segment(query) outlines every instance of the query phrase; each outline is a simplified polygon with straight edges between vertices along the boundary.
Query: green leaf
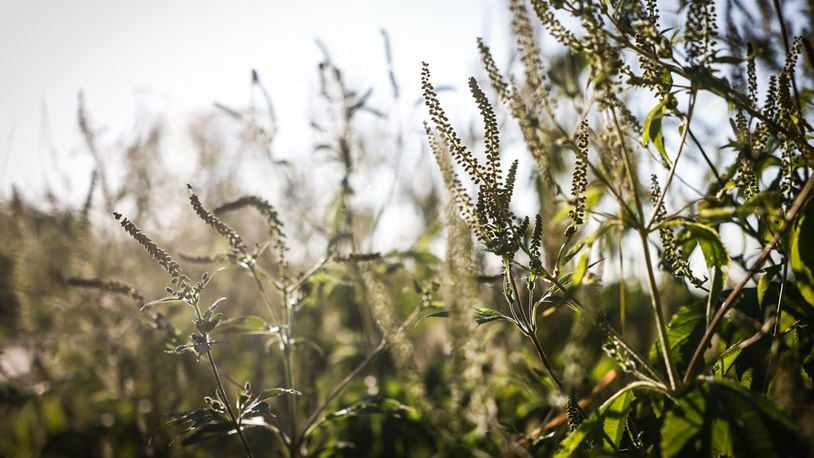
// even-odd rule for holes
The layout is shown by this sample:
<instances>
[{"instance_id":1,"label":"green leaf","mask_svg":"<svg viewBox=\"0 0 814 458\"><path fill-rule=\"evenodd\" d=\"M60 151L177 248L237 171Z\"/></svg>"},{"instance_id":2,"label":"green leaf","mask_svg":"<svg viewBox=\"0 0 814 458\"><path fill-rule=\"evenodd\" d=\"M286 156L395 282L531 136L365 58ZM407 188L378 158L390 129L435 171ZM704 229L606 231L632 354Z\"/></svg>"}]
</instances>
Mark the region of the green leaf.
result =
<instances>
[{"instance_id":1,"label":"green leaf","mask_svg":"<svg viewBox=\"0 0 814 458\"><path fill-rule=\"evenodd\" d=\"M280 396L284 394L292 395L301 397L302 393L296 390L288 388L275 387L264 390L260 393L256 401L263 401L270 398Z\"/></svg>"},{"instance_id":2,"label":"green leaf","mask_svg":"<svg viewBox=\"0 0 814 458\"><path fill-rule=\"evenodd\" d=\"M704 456L728 454L740 457L766 457L795 456L799 454L799 444L792 421L777 405L761 394L749 391L740 384L727 380L718 380L705 383L678 400L677 404L667 413L662 429L661 450L663 456Z\"/></svg>"},{"instance_id":3,"label":"green leaf","mask_svg":"<svg viewBox=\"0 0 814 458\"><path fill-rule=\"evenodd\" d=\"M780 264L775 266L770 266L764 269L765 274L759 278L757 289L757 296L759 304L764 305L764 300L769 289L772 285L772 281L779 272L782 267Z\"/></svg>"},{"instance_id":4,"label":"green leaf","mask_svg":"<svg viewBox=\"0 0 814 458\"><path fill-rule=\"evenodd\" d=\"M156 305L181 304L186 304L184 301L173 296L169 296L160 299L145 303L140 306L139 311L143 311L146 309Z\"/></svg>"},{"instance_id":5,"label":"green leaf","mask_svg":"<svg viewBox=\"0 0 814 458\"><path fill-rule=\"evenodd\" d=\"M692 448L696 440L700 441L700 437L704 424L704 417L706 413L706 404L705 393L700 390L694 390L680 400L678 405L667 413L662 429L661 452L666 457L677 456L683 452L687 453L686 448ZM698 448L702 447L699 442Z\"/></svg>"},{"instance_id":6,"label":"green leaf","mask_svg":"<svg viewBox=\"0 0 814 458\"><path fill-rule=\"evenodd\" d=\"M672 317L668 325L668 337L670 344L670 354L678 370L683 373L688 363L696 346L703 336L705 326L705 312L704 307L699 304L681 307ZM660 361L662 355L659 342L656 342L651 349L650 356L651 361Z\"/></svg>"},{"instance_id":7,"label":"green leaf","mask_svg":"<svg viewBox=\"0 0 814 458\"><path fill-rule=\"evenodd\" d=\"M642 146L646 146L651 141L659 152L666 167L671 167L672 163L667 154L664 145L662 129L662 120L667 111L667 103L671 95L668 94L649 112L644 121L642 129Z\"/></svg>"},{"instance_id":8,"label":"green leaf","mask_svg":"<svg viewBox=\"0 0 814 458\"><path fill-rule=\"evenodd\" d=\"M495 310L487 308L479 307L475 309L475 319L478 325L493 321L500 320L505 320L514 323L513 319Z\"/></svg>"},{"instance_id":9,"label":"green leaf","mask_svg":"<svg viewBox=\"0 0 814 458\"><path fill-rule=\"evenodd\" d=\"M575 288L580 285L587 271L590 254L590 249L581 255L577 263L577 265L572 277L572 281Z\"/></svg>"},{"instance_id":10,"label":"green leaf","mask_svg":"<svg viewBox=\"0 0 814 458\"><path fill-rule=\"evenodd\" d=\"M686 222L684 226L691 236L697 241L701 248L708 268L728 266L729 262L729 257L716 230L709 226L697 223L690 222Z\"/></svg>"},{"instance_id":11,"label":"green leaf","mask_svg":"<svg viewBox=\"0 0 814 458\"><path fill-rule=\"evenodd\" d=\"M618 448L625 430L625 422L632 402L635 398L632 388L625 387L610 398L595 412L564 440L559 445L555 457L572 457L585 442L591 439L602 440L606 449L613 451ZM607 438L596 434L603 430ZM614 444L608 443L609 438Z\"/></svg>"},{"instance_id":12,"label":"green leaf","mask_svg":"<svg viewBox=\"0 0 814 458\"><path fill-rule=\"evenodd\" d=\"M616 398L603 414L603 428L605 433L613 442L613 448L605 441L605 449L613 451L618 449L624 434L626 425L626 421L630 408L631 402L636 398L632 390L626 390L623 394Z\"/></svg>"},{"instance_id":13,"label":"green leaf","mask_svg":"<svg viewBox=\"0 0 814 458\"><path fill-rule=\"evenodd\" d=\"M418 415L414 409L393 399L386 398L379 401L368 401L366 400L358 402L346 408L338 410L327 415L326 419L334 419L352 417L358 416L360 414L388 414L396 418L400 418L405 417L412 420L417 419Z\"/></svg>"},{"instance_id":14,"label":"green leaf","mask_svg":"<svg viewBox=\"0 0 814 458\"><path fill-rule=\"evenodd\" d=\"M417 319L414 326L416 326L426 319L429 318L449 318L450 314L449 310L439 310L441 311L436 311L423 316Z\"/></svg>"},{"instance_id":15,"label":"green leaf","mask_svg":"<svg viewBox=\"0 0 814 458\"><path fill-rule=\"evenodd\" d=\"M743 349L739 342L725 350L715 361L712 365L709 371L710 375L714 376L715 378L722 379L726 376L731 367L734 365L735 361L741 353Z\"/></svg>"},{"instance_id":16,"label":"green leaf","mask_svg":"<svg viewBox=\"0 0 814 458\"><path fill-rule=\"evenodd\" d=\"M814 236L814 203L809 202L803 212L801 216L795 224L791 232L789 241L790 247L790 261L792 269L796 277L795 283L801 294L810 304L814 305Z\"/></svg>"},{"instance_id":17,"label":"green leaf","mask_svg":"<svg viewBox=\"0 0 814 458\"><path fill-rule=\"evenodd\" d=\"M275 334L279 332L279 328L266 322L266 321L259 317L255 316L242 316L233 318L223 321L217 329L218 332L225 333L263 334Z\"/></svg>"}]
</instances>

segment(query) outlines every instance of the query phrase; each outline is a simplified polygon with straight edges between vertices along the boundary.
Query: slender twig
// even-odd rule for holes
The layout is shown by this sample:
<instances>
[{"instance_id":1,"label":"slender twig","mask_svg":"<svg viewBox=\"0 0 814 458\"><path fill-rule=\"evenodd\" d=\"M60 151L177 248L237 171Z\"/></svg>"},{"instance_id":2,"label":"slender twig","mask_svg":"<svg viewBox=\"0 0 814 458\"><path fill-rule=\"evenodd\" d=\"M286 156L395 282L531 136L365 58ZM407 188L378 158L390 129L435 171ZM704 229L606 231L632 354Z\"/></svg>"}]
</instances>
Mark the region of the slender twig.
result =
<instances>
[{"instance_id":1,"label":"slender twig","mask_svg":"<svg viewBox=\"0 0 814 458\"><path fill-rule=\"evenodd\" d=\"M717 327L726 313L732 307L742 291L755 274L769 258L770 254L791 226L808 200L814 188L814 175L807 180L805 185L784 217L782 225L773 238L763 249L745 277L739 282L723 302L707 328L704 335L695 350L683 379L685 383L688 383L693 374L696 365L701 358L705 349L715 333Z\"/></svg>"},{"instance_id":2,"label":"slender twig","mask_svg":"<svg viewBox=\"0 0 814 458\"><path fill-rule=\"evenodd\" d=\"M243 433L239 417L235 413L225 389L218 369L213 357L210 346L211 342L208 333L204 333L203 336L207 345L206 354L208 360L217 385L218 390L220 395L234 426L248 458L253 458L253 454ZM202 314L200 308L197 302L192 303L196 321L202 321Z\"/></svg>"},{"instance_id":3,"label":"slender twig","mask_svg":"<svg viewBox=\"0 0 814 458\"><path fill-rule=\"evenodd\" d=\"M780 322L780 318L782 311L782 307L784 296L786 280L788 273L788 268L789 264L788 259L784 259L782 271L781 281L776 310L775 315L776 319L773 327L772 334L773 337L776 337L778 330Z\"/></svg>"},{"instance_id":4,"label":"slender twig","mask_svg":"<svg viewBox=\"0 0 814 458\"><path fill-rule=\"evenodd\" d=\"M619 313L620 319L620 331L623 336L625 334L626 322L626 303L625 284L624 257L622 248L624 224L623 223L623 215L620 207L618 215L618 238L617 242L618 246L619 266L619 301L620 309Z\"/></svg>"},{"instance_id":5,"label":"slender twig","mask_svg":"<svg viewBox=\"0 0 814 458\"><path fill-rule=\"evenodd\" d=\"M558 377L546 355L538 338L535 333L528 333L527 336L531 340L542 363L550 377L562 394L567 394L563 383Z\"/></svg>"},{"instance_id":6,"label":"slender twig","mask_svg":"<svg viewBox=\"0 0 814 458\"><path fill-rule=\"evenodd\" d=\"M332 255L329 253L324 256L317 261L314 265L302 274L298 276L297 280L290 284L287 288L290 293L295 291L306 281L312 276L320 269L332 259Z\"/></svg>"},{"instance_id":7,"label":"slender twig","mask_svg":"<svg viewBox=\"0 0 814 458\"><path fill-rule=\"evenodd\" d=\"M512 288L514 296L514 301L511 300L510 307L516 308L520 310L520 316L522 320L519 324L521 324L521 330L524 332L529 332L532 330L529 318L524 308L520 304L520 295L511 267L511 259L504 257L504 267L507 276Z\"/></svg>"},{"instance_id":8,"label":"slender twig","mask_svg":"<svg viewBox=\"0 0 814 458\"><path fill-rule=\"evenodd\" d=\"M788 269L789 263L787 258L783 260L781 281L780 285L772 330L771 335L772 339L776 338L779 328L785 292L786 278L788 274ZM767 368L763 385L763 393L767 391L771 376L770 370L774 362L774 359L776 355L776 347L772 345L772 350L768 357Z\"/></svg>"},{"instance_id":9,"label":"slender twig","mask_svg":"<svg viewBox=\"0 0 814 458\"><path fill-rule=\"evenodd\" d=\"M278 314L262 282L261 282L256 269L256 266L251 266L249 270L253 277L260 293L263 301L271 318L275 324L281 327L285 324L281 322L281 318Z\"/></svg>"}]
</instances>

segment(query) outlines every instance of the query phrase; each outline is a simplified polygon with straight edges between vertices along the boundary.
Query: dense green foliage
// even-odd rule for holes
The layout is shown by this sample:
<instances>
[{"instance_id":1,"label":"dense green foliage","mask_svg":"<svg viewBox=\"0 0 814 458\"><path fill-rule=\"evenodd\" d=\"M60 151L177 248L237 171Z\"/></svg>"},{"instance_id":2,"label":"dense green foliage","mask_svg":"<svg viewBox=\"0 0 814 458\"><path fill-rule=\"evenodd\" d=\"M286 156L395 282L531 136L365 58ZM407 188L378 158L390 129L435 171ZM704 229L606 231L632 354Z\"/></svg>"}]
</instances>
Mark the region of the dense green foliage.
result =
<instances>
[{"instance_id":1,"label":"dense green foliage","mask_svg":"<svg viewBox=\"0 0 814 458\"><path fill-rule=\"evenodd\" d=\"M502 71L487 42L477 40L484 73L468 82L482 133L463 136L444 110L444 93L433 84L432 63L424 64L420 77L427 117L423 131L446 191L427 183L402 190L422 222L421 233L408 248L383 252L376 248L376 232L393 230L380 221L389 201L370 204L356 193L381 167L369 147L404 149L402 132L379 138L363 117L387 118L369 104L370 93L351 90L328 55L318 68L326 117L314 120L318 157L329 166L325 175L273 159L274 118L269 96L256 73L251 82L269 104L265 120L255 111L224 110L243 140L239 150L266 154L283 179L278 203L243 192L234 172L238 160L204 127L197 131L200 165L181 218L164 217L158 196L183 187L158 157L159 131L136 140L123 156L129 177L114 189L85 111L80 109L80 126L97 161L86 205L75 211L54 200L48 212L15 197L0 212L0 303L2 346L0 453L9 456L552 456L804 456L814 454L814 202L814 128L810 125L814 76L810 5L727 2L719 15L713 2L691 1L666 14L655 1L509 1L515 60ZM329 176L335 180L326 203L319 200Z\"/></svg>"}]
</instances>

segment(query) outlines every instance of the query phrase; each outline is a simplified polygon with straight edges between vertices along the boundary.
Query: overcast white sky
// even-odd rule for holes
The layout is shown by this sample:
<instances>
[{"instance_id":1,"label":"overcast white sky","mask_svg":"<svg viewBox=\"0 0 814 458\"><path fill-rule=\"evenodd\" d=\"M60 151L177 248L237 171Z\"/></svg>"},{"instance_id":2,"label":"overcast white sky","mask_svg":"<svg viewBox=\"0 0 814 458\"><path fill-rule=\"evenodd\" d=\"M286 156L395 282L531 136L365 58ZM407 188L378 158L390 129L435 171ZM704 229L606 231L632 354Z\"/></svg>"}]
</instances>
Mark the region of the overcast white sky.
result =
<instances>
[{"instance_id":1,"label":"overcast white sky","mask_svg":"<svg viewBox=\"0 0 814 458\"><path fill-rule=\"evenodd\" d=\"M61 159L77 162L89 160L76 152L81 142L76 124L77 94L82 89L93 120L114 135L132 130L135 115L146 108L162 115L172 125L181 125L196 113L211 109L213 101L244 107L248 100L251 69L258 69L273 98L280 123L280 136L274 145L277 150L306 151L314 144L308 132L308 99L314 95L315 67L321 56L313 41L318 37L329 45L334 59L352 81L370 85L386 81L381 29L389 31L397 78L407 96L418 96L420 61L431 62L436 83L455 83L463 88L476 60L475 36L499 40L505 32L507 16L505 2L490 0L291 0L148 0L130 1L108 0L0 0L0 196L7 196L13 182L33 196L42 188L45 170L52 166L51 143ZM53 142L43 133L52 132Z\"/></svg>"}]
</instances>

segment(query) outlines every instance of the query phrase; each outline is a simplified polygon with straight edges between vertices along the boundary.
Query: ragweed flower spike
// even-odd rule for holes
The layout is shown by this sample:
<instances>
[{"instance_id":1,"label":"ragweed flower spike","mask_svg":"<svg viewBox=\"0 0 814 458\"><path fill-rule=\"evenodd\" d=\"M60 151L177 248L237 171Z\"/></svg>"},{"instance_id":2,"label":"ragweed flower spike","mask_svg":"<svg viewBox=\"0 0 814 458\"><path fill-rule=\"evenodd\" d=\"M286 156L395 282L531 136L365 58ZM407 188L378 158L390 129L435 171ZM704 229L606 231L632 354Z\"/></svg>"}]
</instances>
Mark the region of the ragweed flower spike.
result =
<instances>
[{"instance_id":1,"label":"ragweed flower spike","mask_svg":"<svg viewBox=\"0 0 814 458\"><path fill-rule=\"evenodd\" d=\"M97 278L79 278L73 277L67 279L66 283L70 286L82 288L95 289L127 296L135 300L139 306L145 303L145 298L133 287L123 282L113 280L109 281L105 281Z\"/></svg>"},{"instance_id":2,"label":"ragweed flower spike","mask_svg":"<svg viewBox=\"0 0 814 458\"><path fill-rule=\"evenodd\" d=\"M482 165L464 145L452 127L438 99L437 94L429 80L430 75L428 66L425 62L422 69L422 87L426 104L437 135L437 139L431 129L425 125L430 143L452 192L464 218L473 228L477 237L489 250L501 256L513 255L519 248L525 228L522 222L518 222L510 207L517 171L517 160L510 166L504 181L501 175L501 169L497 123L494 112L485 95L474 79L470 79L470 88L483 118L485 126L486 164ZM471 182L478 187L476 198L472 199L446 159L446 151L458 165L462 166Z\"/></svg>"},{"instance_id":3,"label":"ragweed flower spike","mask_svg":"<svg viewBox=\"0 0 814 458\"><path fill-rule=\"evenodd\" d=\"M179 264L173 260L166 250L162 249L150 239L147 235L142 232L140 228L121 214L117 212L113 212L114 218L118 221L128 234L135 239L170 276L171 280L174 285L182 285L189 282L189 278L183 274L182 270Z\"/></svg>"},{"instance_id":4,"label":"ragweed flower spike","mask_svg":"<svg viewBox=\"0 0 814 458\"><path fill-rule=\"evenodd\" d=\"M187 186L190 194L189 198L192 206L197 215L207 224L228 240L231 250L243 260L249 259L246 248L239 234L233 229L212 213L205 209L200 201L199 197L194 193L192 185L188 184Z\"/></svg>"},{"instance_id":5,"label":"ragweed flower spike","mask_svg":"<svg viewBox=\"0 0 814 458\"><path fill-rule=\"evenodd\" d=\"M266 200L257 196L249 195L224 204L216 208L211 212L218 217L224 213L233 211L248 207L254 208L266 218L268 225L269 234L276 240L285 241L285 236L283 229L283 225L275 208Z\"/></svg>"},{"instance_id":6,"label":"ragweed flower spike","mask_svg":"<svg viewBox=\"0 0 814 458\"><path fill-rule=\"evenodd\" d=\"M583 120L579 128L575 167L572 175L571 190L571 195L572 207L569 212L572 222L566 230L565 234L568 238L576 232L578 226L584 223L585 207L585 194L588 182L587 177L588 147L588 124L587 120Z\"/></svg>"}]
</instances>

